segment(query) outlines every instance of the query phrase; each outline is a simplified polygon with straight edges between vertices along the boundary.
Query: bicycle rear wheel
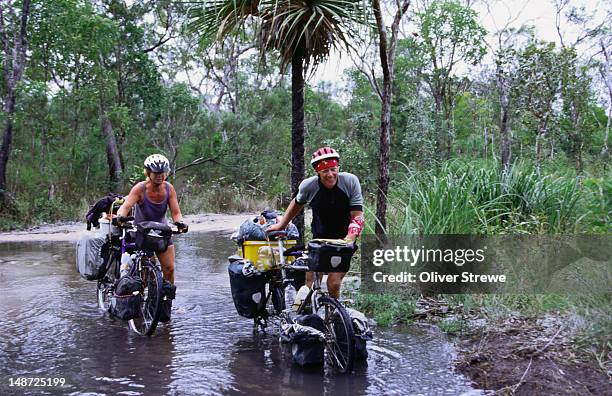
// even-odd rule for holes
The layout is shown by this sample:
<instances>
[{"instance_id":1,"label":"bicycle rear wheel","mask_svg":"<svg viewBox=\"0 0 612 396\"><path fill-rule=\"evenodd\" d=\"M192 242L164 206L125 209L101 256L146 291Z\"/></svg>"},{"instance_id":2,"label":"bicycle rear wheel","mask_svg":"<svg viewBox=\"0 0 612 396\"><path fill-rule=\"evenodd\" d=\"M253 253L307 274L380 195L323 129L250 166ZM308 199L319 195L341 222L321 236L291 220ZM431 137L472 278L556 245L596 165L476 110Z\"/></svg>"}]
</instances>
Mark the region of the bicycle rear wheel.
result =
<instances>
[{"instance_id":1,"label":"bicycle rear wheel","mask_svg":"<svg viewBox=\"0 0 612 396\"><path fill-rule=\"evenodd\" d=\"M132 330L141 335L149 336L153 334L159 321L161 310L162 291L163 279L161 271L155 264L148 262L143 264L141 273L142 285L141 291L142 299L139 316L129 321L129 325Z\"/></svg>"},{"instance_id":2,"label":"bicycle rear wheel","mask_svg":"<svg viewBox=\"0 0 612 396\"><path fill-rule=\"evenodd\" d=\"M319 308L316 313L324 319L325 329L326 346L325 344L326 359L331 366L339 372L344 373L352 371L354 360L354 332L351 319L347 311L335 298L328 296L323 296L318 299Z\"/></svg>"}]
</instances>

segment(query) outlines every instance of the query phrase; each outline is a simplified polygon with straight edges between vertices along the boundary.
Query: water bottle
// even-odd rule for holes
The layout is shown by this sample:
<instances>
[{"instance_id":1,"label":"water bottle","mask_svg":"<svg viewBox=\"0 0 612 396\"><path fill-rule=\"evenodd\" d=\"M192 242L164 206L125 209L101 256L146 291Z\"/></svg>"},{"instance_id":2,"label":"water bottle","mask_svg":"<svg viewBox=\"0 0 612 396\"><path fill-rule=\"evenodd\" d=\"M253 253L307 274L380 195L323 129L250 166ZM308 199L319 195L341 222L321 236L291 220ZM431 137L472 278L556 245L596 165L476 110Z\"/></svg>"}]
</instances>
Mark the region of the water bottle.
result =
<instances>
[{"instance_id":1,"label":"water bottle","mask_svg":"<svg viewBox=\"0 0 612 396\"><path fill-rule=\"evenodd\" d=\"M289 310L292 306L295 299L296 294L296 290L294 286L290 283L285 289L285 308Z\"/></svg>"},{"instance_id":2,"label":"water bottle","mask_svg":"<svg viewBox=\"0 0 612 396\"><path fill-rule=\"evenodd\" d=\"M120 277L123 277L129 274L132 261L132 260L129 253L125 252L121 255L120 264Z\"/></svg>"},{"instance_id":3,"label":"water bottle","mask_svg":"<svg viewBox=\"0 0 612 396\"><path fill-rule=\"evenodd\" d=\"M302 303L306 298L307 297L310 290L306 285L303 285L298 291L297 293L292 307L293 311L297 311Z\"/></svg>"}]
</instances>

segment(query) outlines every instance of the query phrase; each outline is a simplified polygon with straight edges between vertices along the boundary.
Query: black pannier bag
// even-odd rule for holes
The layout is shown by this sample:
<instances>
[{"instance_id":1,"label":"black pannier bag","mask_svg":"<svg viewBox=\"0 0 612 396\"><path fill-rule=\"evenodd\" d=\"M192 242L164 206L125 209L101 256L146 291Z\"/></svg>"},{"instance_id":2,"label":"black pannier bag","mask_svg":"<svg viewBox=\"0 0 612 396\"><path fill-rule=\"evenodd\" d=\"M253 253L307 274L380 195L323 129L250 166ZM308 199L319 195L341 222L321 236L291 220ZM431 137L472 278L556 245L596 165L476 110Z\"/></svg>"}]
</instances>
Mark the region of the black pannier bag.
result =
<instances>
[{"instance_id":1,"label":"black pannier bag","mask_svg":"<svg viewBox=\"0 0 612 396\"><path fill-rule=\"evenodd\" d=\"M145 251L149 251L157 253L166 251L168 247L172 234L172 229L166 224L158 222L147 221L136 224L137 231L135 238L135 243L138 248Z\"/></svg>"},{"instance_id":2,"label":"black pannier bag","mask_svg":"<svg viewBox=\"0 0 612 396\"><path fill-rule=\"evenodd\" d=\"M77 242L76 253L76 259L77 269L82 278L89 280L98 280L103 278L106 273L109 260L111 253L110 248L110 244L107 240L106 236L94 235L85 235Z\"/></svg>"},{"instance_id":3,"label":"black pannier bag","mask_svg":"<svg viewBox=\"0 0 612 396\"><path fill-rule=\"evenodd\" d=\"M166 280L163 280L161 306L160 317L159 322L167 322L171 320L172 301L175 299L176 293L176 286Z\"/></svg>"},{"instance_id":4,"label":"black pannier bag","mask_svg":"<svg viewBox=\"0 0 612 396\"><path fill-rule=\"evenodd\" d=\"M310 271L323 272L348 272L350 266L351 258L356 249L355 244L345 242L341 240L335 240L315 239L308 242L308 265Z\"/></svg>"},{"instance_id":5,"label":"black pannier bag","mask_svg":"<svg viewBox=\"0 0 612 396\"><path fill-rule=\"evenodd\" d=\"M264 274L258 271L254 271L248 274L248 276L243 273L243 268L245 264L245 260L235 260L230 262L228 268L232 297L238 314L247 318L254 318L258 316L266 314L265 303L265 290L266 278Z\"/></svg>"},{"instance_id":6,"label":"black pannier bag","mask_svg":"<svg viewBox=\"0 0 612 396\"><path fill-rule=\"evenodd\" d=\"M108 311L114 316L121 319L126 320L134 319L140 315L140 308L142 300L140 290L142 285L140 277L128 275L119 279L116 286L114 295L111 300L111 304Z\"/></svg>"},{"instance_id":7,"label":"black pannier bag","mask_svg":"<svg viewBox=\"0 0 612 396\"><path fill-rule=\"evenodd\" d=\"M363 360L368 359L367 342L373 340L373 335L368 323L366 316L362 313L353 309L347 308L350 317L353 325L354 333L355 354L354 355L356 360Z\"/></svg>"},{"instance_id":8,"label":"black pannier bag","mask_svg":"<svg viewBox=\"0 0 612 396\"><path fill-rule=\"evenodd\" d=\"M310 366L321 365L324 361L324 355L325 339L324 334L325 326L322 318L314 314L308 315L300 315L296 317L293 324L286 324L282 325L280 337L282 342L290 343L292 356L295 363L301 366Z\"/></svg>"}]
</instances>

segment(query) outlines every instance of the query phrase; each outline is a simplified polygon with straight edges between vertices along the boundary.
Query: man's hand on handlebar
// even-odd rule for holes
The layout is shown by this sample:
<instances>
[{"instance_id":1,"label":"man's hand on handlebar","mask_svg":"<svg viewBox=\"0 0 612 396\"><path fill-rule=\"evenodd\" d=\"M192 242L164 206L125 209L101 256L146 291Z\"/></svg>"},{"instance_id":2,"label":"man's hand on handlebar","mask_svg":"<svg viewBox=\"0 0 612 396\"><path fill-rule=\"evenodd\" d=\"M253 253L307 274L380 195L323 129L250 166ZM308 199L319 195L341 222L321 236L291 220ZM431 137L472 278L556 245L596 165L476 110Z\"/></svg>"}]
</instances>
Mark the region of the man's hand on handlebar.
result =
<instances>
[{"instance_id":1,"label":"man's hand on handlebar","mask_svg":"<svg viewBox=\"0 0 612 396\"><path fill-rule=\"evenodd\" d=\"M284 227L279 223L274 223L276 224L272 224L266 228L266 233L269 233L277 231L284 231L285 227Z\"/></svg>"},{"instance_id":2,"label":"man's hand on handlebar","mask_svg":"<svg viewBox=\"0 0 612 396\"><path fill-rule=\"evenodd\" d=\"M180 233L187 233L188 231L188 225L181 221L178 221L174 223Z\"/></svg>"}]
</instances>

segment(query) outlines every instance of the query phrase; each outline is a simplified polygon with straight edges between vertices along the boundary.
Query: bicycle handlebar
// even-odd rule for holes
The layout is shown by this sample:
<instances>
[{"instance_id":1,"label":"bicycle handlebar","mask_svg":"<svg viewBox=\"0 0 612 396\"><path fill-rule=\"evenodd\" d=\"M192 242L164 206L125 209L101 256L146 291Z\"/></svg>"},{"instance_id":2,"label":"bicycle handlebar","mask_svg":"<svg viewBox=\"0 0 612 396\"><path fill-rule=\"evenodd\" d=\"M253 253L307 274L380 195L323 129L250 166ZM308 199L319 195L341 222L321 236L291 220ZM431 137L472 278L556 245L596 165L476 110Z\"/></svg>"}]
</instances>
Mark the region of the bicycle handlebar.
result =
<instances>
[{"instance_id":1,"label":"bicycle handlebar","mask_svg":"<svg viewBox=\"0 0 612 396\"><path fill-rule=\"evenodd\" d=\"M125 216L127 217L121 216L116 217L112 218L112 225L119 227L126 227L125 223L126 223L130 222L134 220L134 216ZM121 219L123 224L120 224L119 221Z\"/></svg>"},{"instance_id":2,"label":"bicycle handlebar","mask_svg":"<svg viewBox=\"0 0 612 396\"><path fill-rule=\"evenodd\" d=\"M133 229L135 225L133 221L135 220L134 216L128 216L124 217L116 217L112 219L112 225L125 229ZM171 229L173 235L185 233L189 232L184 229L185 228L181 229L177 228L177 230ZM122 220L121 224L118 220Z\"/></svg>"}]
</instances>

